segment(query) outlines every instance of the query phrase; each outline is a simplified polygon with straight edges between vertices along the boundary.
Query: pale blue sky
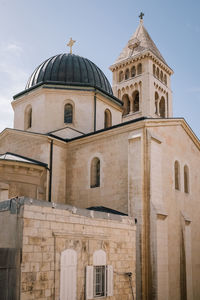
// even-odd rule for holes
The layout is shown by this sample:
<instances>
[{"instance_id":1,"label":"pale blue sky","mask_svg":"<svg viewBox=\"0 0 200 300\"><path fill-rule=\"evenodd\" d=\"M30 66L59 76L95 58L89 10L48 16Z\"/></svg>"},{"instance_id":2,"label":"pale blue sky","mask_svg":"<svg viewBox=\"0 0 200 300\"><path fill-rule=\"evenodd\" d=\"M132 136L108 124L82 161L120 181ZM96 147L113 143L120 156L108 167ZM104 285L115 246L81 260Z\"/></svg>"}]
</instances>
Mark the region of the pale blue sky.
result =
<instances>
[{"instance_id":1,"label":"pale blue sky","mask_svg":"<svg viewBox=\"0 0 200 300\"><path fill-rule=\"evenodd\" d=\"M174 71L172 78L173 101L174 117L184 117L199 138L200 136L200 78L199 73L200 65L199 61L200 47L200 0L167 0L136 0L76 0L72 1L66 0L59 0L55 1L49 0L0 0L1 9L0 14L0 102L1 106L0 115L0 131L5 127L12 127L13 115L10 105L13 95L23 90L30 75L38 65L50 56L68 51L66 44L71 36L77 41L74 47L74 53L89 58L102 69L111 82L111 73L108 68L115 60L138 25L138 16L141 10L145 13L144 24L155 43L169 65Z\"/></svg>"}]
</instances>

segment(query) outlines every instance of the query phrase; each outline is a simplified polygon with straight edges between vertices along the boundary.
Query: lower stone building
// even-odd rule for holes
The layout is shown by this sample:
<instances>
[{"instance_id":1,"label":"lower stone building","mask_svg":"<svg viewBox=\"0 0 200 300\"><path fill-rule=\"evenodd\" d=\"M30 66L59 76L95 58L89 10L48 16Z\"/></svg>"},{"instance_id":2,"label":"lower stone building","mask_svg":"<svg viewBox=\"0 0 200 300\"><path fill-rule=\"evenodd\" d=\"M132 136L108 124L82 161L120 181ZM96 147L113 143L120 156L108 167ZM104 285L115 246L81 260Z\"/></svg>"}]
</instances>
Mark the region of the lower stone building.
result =
<instances>
[{"instance_id":1,"label":"lower stone building","mask_svg":"<svg viewBox=\"0 0 200 300\"><path fill-rule=\"evenodd\" d=\"M14 198L8 201L0 202L0 228L6 229L0 231L0 288L1 294L0 299L26 300L63 299L69 300L82 299L92 299L101 297L112 300L124 299L125 300L134 299L135 291L135 224L133 219L122 214L90 210L80 209L70 206L44 202L27 198Z\"/></svg>"}]
</instances>

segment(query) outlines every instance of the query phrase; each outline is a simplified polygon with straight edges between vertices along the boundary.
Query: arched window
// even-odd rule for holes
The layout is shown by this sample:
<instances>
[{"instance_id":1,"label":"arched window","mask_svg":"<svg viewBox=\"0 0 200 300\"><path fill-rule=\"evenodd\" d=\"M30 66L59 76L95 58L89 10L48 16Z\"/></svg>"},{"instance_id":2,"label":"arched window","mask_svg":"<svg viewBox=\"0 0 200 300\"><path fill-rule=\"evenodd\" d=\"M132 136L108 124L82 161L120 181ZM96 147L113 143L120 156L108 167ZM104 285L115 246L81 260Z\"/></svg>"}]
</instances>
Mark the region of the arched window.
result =
<instances>
[{"instance_id":1,"label":"arched window","mask_svg":"<svg viewBox=\"0 0 200 300\"><path fill-rule=\"evenodd\" d=\"M142 64L140 62L137 67L137 75L143 74L142 73Z\"/></svg>"},{"instance_id":2,"label":"arched window","mask_svg":"<svg viewBox=\"0 0 200 300\"><path fill-rule=\"evenodd\" d=\"M108 127L112 126L112 115L109 109L106 109L104 113L104 128L108 128Z\"/></svg>"},{"instance_id":3,"label":"arched window","mask_svg":"<svg viewBox=\"0 0 200 300\"><path fill-rule=\"evenodd\" d=\"M160 74L160 80L163 81L163 71L161 71Z\"/></svg>"},{"instance_id":4,"label":"arched window","mask_svg":"<svg viewBox=\"0 0 200 300\"><path fill-rule=\"evenodd\" d=\"M185 193L189 193L189 169L187 165L185 165L184 168L184 191Z\"/></svg>"},{"instance_id":5,"label":"arched window","mask_svg":"<svg viewBox=\"0 0 200 300\"><path fill-rule=\"evenodd\" d=\"M126 69L125 74L125 80L129 79L130 74L129 69Z\"/></svg>"},{"instance_id":6,"label":"arched window","mask_svg":"<svg viewBox=\"0 0 200 300\"><path fill-rule=\"evenodd\" d=\"M133 112L138 112L139 110L139 92L137 91L133 93Z\"/></svg>"},{"instance_id":7,"label":"arched window","mask_svg":"<svg viewBox=\"0 0 200 300\"><path fill-rule=\"evenodd\" d=\"M73 107L70 103L66 103L68 104L65 104L64 109L64 123L73 123Z\"/></svg>"},{"instance_id":8,"label":"arched window","mask_svg":"<svg viewBox=\"0 0 200 300\"><path fill-rule=\"evenodd\" d=\"M180 166L178 161L175 161L174 166L174 174L175 188L176 190L180 190Z\"/></svg>"},{"instance_id":9,"label":"arched window","mask_svg":"<svg viewBox=\"0 0 200 300\"><path fill-rule=\"evenodd\" d=\"M123 71L120 71L119 76L119 82L123 81L123 76L124 78Z\"/></svg>"},{"instance_id":10,"label":"arched window","mask_svg":"<svg viewBox=\"0 0 200 300\"><path fill-rule=\"evenodd\" d=\"M159 80L159 68L157 67L156 71L156 75Z\"/></svg>"},{"instance_id":11,"label":"arched window","mask_svg":"<svg viewBox=\"0 0 200 300\"><path fill-rule=\"evenodd\" d=\"M67 249L61 253L61 261L60 268L61 266L60 281L60 300L70 299L71 300L76 300L77 294L76 290L77 286L77 254L75 250L71 249Z\"/></svg>"},{"instance_id":12,"label":"arched window","mask_svg":"<svg viewBox=\"0 0 200 300\"><path fill-rule=\"evenodd\" d=\"M25 110L24 122L24 126L25 130L26 130L32 127L32 107L29 105L28 105Z\"/></svg>"},{"instance_id":13,"label":"arched window","mask_svg":"<svg viewBox=\"0 0 200 300\"><path fill-rule=\"evenodd\" d=\"M165 73L164 78L164 82L166 86L167 84L167 77Z\"/></svg>"},{"instance_id":14,"label":"arched window","mask_svg":"<svg viewBox=\"0 0 200 300\"><path fill-rule=\"evenodd\" d=\"M123 115L126 115L130 113L130 102L129 97L126 93L125 96L124 94L122 98L123 104Z\"/></svg>"},{"instance_id":15,"label":"arched window","mask_svg":"<svg viewBox=\"0 0 200 300\"><path fill-rule=\"evenodd\" d=\"M155 114L158 114L158 102L159 96L157 92L155 92Z\"/></svg>"},{"instance_id":16,"label":"arched window","mask_svg":"<svg viewBox=\"0 0 200 300\"><path fill-rule=\"evenodd\" d=\"M95 157L95 159L94 157L91 163L90 178L90 187L92 188L99 187L100 185L100 162L99 158Z\"/></svg>"},{"instance_id":17,"label":"arched window","mask_svg":"<svg viewBox=\"0 0 200 300\"><path fill-rule=\"evenodd\" d=\"M131 69L131 77L135 77L136 73L136 69L134 65Z\"/></svg>"},{"instance_id":18,"label":"arched window","mask_svg":"<svg viewBox=\"0 0 200 300\"><path fill-rule=\"evenodd\" d=\"M159 111L160 117L165 118L165 101L164 97L162 97L159 104Z\"/></svg>"},{"instance_id":19,"label":"arched window","mask_svg":"<svg viewBox=\"0 0 200 300\"><path fill-rule=\"evenodd\" d=\"M156 68L154 64L153 65L153 74L155 77L156 73Z\"/></svg>"}]
</instances>

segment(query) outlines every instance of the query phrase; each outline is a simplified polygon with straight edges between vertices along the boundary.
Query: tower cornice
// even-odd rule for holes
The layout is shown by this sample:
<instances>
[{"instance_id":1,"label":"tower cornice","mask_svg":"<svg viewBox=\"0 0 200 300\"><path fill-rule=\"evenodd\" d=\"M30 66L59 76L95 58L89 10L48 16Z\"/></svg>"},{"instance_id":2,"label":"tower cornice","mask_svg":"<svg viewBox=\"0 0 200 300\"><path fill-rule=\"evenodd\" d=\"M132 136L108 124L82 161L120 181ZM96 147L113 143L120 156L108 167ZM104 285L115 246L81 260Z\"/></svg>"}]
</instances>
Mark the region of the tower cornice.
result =
<instances>
[{"instance_id":1,"label":"tower cornice","mask_svg":"<svg viewBox=\"0 0 200 300\"><path fill-rule=\"evenodd\" d=\"M139 53L138 55L132 56L117 62L110 66L109 68L112 72L119 69L129 65L129 64L134 63L138 61L147 57L148 57L154 61L156 63L164 70L170 75L171 75L174 73L172 69L165 63L154 54L151 50L147 49L143 50L145 51Z\"/></svg>"}]
</instances>

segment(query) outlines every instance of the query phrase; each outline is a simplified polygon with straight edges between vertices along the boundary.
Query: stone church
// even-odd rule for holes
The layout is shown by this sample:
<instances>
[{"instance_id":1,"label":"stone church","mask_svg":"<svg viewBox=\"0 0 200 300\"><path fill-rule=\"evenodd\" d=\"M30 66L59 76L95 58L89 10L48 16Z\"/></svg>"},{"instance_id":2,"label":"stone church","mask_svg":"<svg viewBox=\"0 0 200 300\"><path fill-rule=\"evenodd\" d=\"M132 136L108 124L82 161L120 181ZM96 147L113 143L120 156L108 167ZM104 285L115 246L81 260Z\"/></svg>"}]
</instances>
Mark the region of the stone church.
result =
<instances>
[{"instance_id":1,"label":"stone church","mask_svg":"<svg viewBox=\"0 0 200 300\"><path fill-rule=\"evenodd\" d=\"M171 79L173 72L157 48L144 26L141 14L140 24L115 62L110 66L113 76L112 88L103 72L90 60L71 53L55 55L39 65L31 75L24 90L13 97L12 105L14 112L14 129L4 129L0 134L0 273L0 288L3 299L47 299L66 300L102 298L113 300L153 299L200 300L200 142L184 119L173 117Z\"/></svg>"}]
</instances>

